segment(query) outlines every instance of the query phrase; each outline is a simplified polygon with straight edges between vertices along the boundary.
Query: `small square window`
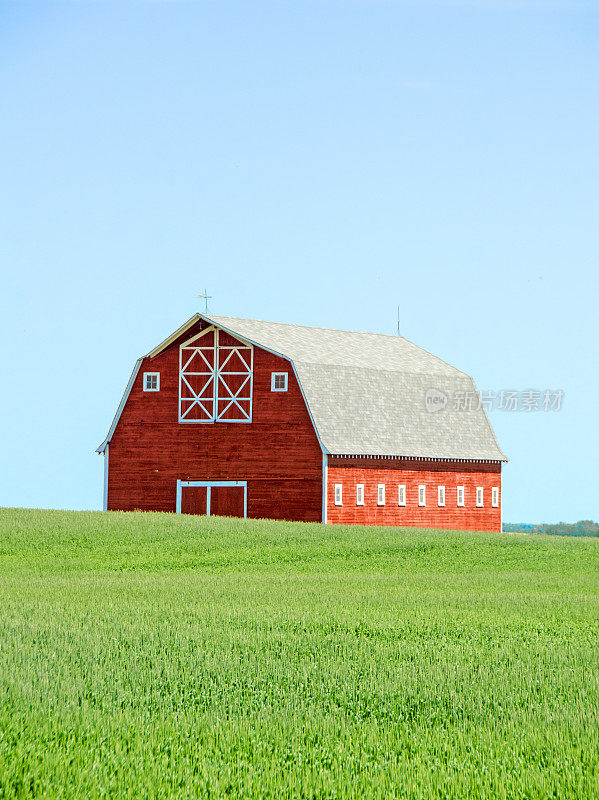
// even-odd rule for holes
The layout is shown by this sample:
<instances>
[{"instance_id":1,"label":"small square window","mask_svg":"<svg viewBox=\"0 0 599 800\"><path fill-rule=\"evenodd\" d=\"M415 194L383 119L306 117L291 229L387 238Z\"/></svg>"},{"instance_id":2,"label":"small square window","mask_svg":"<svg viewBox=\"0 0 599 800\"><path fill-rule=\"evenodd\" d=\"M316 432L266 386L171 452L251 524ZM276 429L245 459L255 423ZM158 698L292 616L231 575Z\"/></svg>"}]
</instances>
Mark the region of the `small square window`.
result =
<instances>
[{"instance_id":1,"label":"small square window","mask_svg":"<svg viewBox=\"0 0 599 800\"><path fill-rule=\"evenodd\" d=\"M462 486L458 486L457 489L457 506L462 507L465 505L464 496L464 487Z\"/></svg>"},{"instance_id":2,"label":"small square window","mask_svg":"<svg viewBox=\"0 0 599 800\"><path fill-rule=\"evenodd\" d=\"M419 495L418 493L419 501L419 506L426 506L426 489L425 485L420 485L419 488Z\"/></svg>"},{"instance_id":3,"label":"small square window","mask_svg":"<svg viewBox=\"0 0 599 800\"><path fill-rule=\"evenodd\" d=\"M398 505L401 506L405 506L406 504L406 489L405 485L399 485L398 488Z\"/></svg>"},{"instance_id":4,"label":"small square window","mask_svg":"<svg viewBox=\"0 0 599 800\"><path fill-rule=\"evenodd\" d=\"M441 507L445 506L445 486L439 486L438 489L438 506Z\"/></svg>"},{"instance_id":5,"label":"small square window","mask_svg":"<svg viewBox=\"0 0 599 800\"><path fill-rule=\"evenodd\" d=\"M356 505L364 505L364 484L356 484Z\"/></svg>"},{"instance_id":6,"label":"small square window","mask_svg":"<svg viewBox=\"0 0 599 800\"><path fill-rule=\"evenodd\" d=\"M341 506L342 504L342 484L335 484L335 505L337 506Z\"/></svg>"},{"instance_id":7,"label":"small square window","mask_svg":"<svg viewBox=\"0 0 599 800\"><path fill-rule=\"evenodd\" d=\"M499 506L499 488L497 487L492 487L492 507L496 507L495 508Z\"/></svg>"},{"instance_id":8,"label":"small square window","mask_svg":"<svg viewBox=\"0 0 599 800\"><path fill-rule=\"evenodd\" d=\"M378 499L378 505L380 506L385 505L385 484L378 484L378 491L377 495Z\"/></svg>"},{"instance_id":9,"label":"small square window","mask_svg":"<svg viewBox=\"0 0 599 800\"><path fill-rule=\"evenodd\" d=\"M160 373L144 373L143 390L148 392L153 391L159 391L160 385Z\"/></svg>"},{"instance_id":10,"label":"small square window","mask_svg":"<svg viewBox=\"0 0 599 800\"><path fill-rule=\"evenodd\" d=\"M271 373L271 391L276 392L286 392L288 388L288 373L284 372L285 373Z\"/></svg>"},{"instance_id":11,"label":"small square window","mask_svg":"<svg viewBox=\"0 0 599 800\"><path fill-rule=\"evenodd\" d=\"M484 503L483 500L483 487L477 487L476 490L476 506L479 507L483 507Z\"/></svg>"}]
</instances>

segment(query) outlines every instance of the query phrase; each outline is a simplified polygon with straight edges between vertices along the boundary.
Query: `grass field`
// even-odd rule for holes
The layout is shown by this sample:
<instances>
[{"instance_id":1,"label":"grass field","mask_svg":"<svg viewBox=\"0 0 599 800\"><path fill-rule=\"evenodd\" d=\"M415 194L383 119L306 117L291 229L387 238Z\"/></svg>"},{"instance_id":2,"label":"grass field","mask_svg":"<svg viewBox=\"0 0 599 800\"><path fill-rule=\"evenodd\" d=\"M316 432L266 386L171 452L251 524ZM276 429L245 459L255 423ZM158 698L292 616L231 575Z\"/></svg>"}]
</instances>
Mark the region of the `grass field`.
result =
<instances>
[{"instance_id":1,"label":"grass field","mask_svg":"<svg viewBox=\"0 0 599 800\"><path fill-rule=\"evenodd\" d=\"M599 541L589 539L344 527L138 514L1 510L0 515L0 798L143 798L599 798Z\"/></svg>"}]
</instances>

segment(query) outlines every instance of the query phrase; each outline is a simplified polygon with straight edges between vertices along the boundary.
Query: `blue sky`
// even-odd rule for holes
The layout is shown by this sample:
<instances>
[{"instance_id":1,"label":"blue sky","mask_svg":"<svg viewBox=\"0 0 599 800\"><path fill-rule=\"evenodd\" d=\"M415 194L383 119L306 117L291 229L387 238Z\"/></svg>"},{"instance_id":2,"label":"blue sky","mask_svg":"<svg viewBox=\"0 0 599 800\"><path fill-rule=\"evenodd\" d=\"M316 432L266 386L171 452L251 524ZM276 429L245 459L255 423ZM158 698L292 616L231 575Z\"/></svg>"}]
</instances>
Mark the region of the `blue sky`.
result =
<instances>
[{"instance_id":1,"label":"blue sky","mask_svg":"<svg viewBox=\"0 0 599 800\"><path fill-rule=\"evenodd\" d=\"M599 517L597 320L599 231L599 6L596 2L325 0L218 2L5 2L0 2L0 97L2 120L0 159L0 261L2 272L3 391L0 396L0 505L99 509L102 496L102 458L94 454L109 425L134 362L202 306L196 295L208 287L214 313L393 334L400 304L402 334L470 374L482 390L563 390L560 412L491 412L492 424L510 461L503 473L505 521L552 521Z\"/></svg>"}]
</instances>

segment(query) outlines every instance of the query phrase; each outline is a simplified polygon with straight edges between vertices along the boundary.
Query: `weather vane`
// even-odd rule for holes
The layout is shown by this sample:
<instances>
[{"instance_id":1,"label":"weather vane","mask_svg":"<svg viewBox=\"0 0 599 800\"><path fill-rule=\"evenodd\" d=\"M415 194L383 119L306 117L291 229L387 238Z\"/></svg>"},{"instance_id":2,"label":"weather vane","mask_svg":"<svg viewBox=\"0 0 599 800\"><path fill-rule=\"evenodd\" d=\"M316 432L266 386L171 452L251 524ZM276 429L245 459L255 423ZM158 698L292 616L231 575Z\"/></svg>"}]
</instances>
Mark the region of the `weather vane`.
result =
<instances>
[{"instance_id":1,"label":"weather vane","mask_svg":"<svg viewBox=\"0 0 599 800\"><path fill-rule=\"evenodd\" d=\"M205 300L205 313L209 312L208 311L208 300L213 298L212 297L212 296L207 295L207 290L205 289L203 293L199 294L198 297Z\"/></svg>"}]
</instances>

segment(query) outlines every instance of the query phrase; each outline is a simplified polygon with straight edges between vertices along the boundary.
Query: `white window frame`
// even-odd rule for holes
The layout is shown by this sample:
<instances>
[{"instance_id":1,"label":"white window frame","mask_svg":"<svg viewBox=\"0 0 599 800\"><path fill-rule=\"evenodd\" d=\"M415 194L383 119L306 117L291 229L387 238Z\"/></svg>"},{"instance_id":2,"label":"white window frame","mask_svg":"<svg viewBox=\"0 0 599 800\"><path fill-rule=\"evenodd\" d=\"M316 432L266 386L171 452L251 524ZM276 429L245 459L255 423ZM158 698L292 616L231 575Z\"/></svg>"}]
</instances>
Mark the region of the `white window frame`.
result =
<instances>
[{"instance_id":1,"label":"white window frame","mask_svg":"<svg viewBox=\"0 0 599 800\"><path fill-rule=\"evenodd\" d=\"M160 389L160 372L143 372L143 392L158 392ZM156 377L156 387L149 388L148 381Z\"/></svg>"},{"instance_id":2,"label":"white window frame","mask_svg":"<svg viewBox=\"0 0 599 800\"><path fill-rule=\"evenodd\" d=\"M356 484L356 506L364 506L364 484Z\"/></svg>"},{"instance_id":3,"label":"white window frame","mask_svg":"<svg viewBox=\"0 0 599 800\"><path fill-rule=\"evenodd\" d=\"M499 507L499 487L492 487L492 507L495 508Z\"/></svg>"},{"instance_id":4,"label":"white window frame","mask_svg":"<svg viewBox=\"0 0 599 800\"><path fill-rule=\"evenodd\" d=\"M339 483L334 485L334 502L335 506L343 506L342 494L343 496L343 484Z\"/></svg>"},{"instance_id":5,"label":"white window frame","mask_svg":"<svg viewBox=\"0 0 599 800\"><path fill-rule=\"evenodd\" d=\"M398 485L398 506L406 506L406 485Z\"/></svg>"},{"instance_id":6,"label":"white window frame","mask_svg":"<svg viewBox=\"0 0 599 800\"><path fill-rule=\"evenodd\" d=\"M438 505L439 507L443 507L445 506L446 496L445 487L444 485L440 485L439 487L438 485Z\"/></svg>"},{"instance_id":7,"label":"white window frame","mask_svg":"<svg viewBox=\"0 0 599 800\"><path fill-rule=\"evenodd\" d=\"M179 349L179 407L178 422L186 424L235 423L247 424L252 422L253 390L253 363L254 349L252 344L233 334L224 333L231 336L238 344L221 346L219 340L219 327L209 326L182 344ZM186 376L201 375L207 378L204 388L195 393L186 377ZM227 363L235 354L246 368L242 371L226 370ZM194 356L194 350L199 355L203 370L197 372L188 372L187 368ZM201 419L191 419L186 416L197 403L207 416ZM244 379L236 390L231 390L226 383L227 376L240 376ZM236 407L240 410L243 418L231 419L224 417L230 407ZM212 332L214 333L214 345L202 346L202 337ZM219 362L219 353L221 349L229 352L221 365ZM219 401L228 403L219 413L218 407ZM182 388L186 386L186 396L182 398Z\"/></svg>"},{"instance_id":8,"label":"white window frame","mask_svg":"<svg viewBox=\"0 0 599 800\"><path fill-rule=\"evenodd\" d=\"M418 503L419 507L426 507L426 485L419 485L418 490Z\"/></svg>"},{"instance_id":9,"label":"white window frame","mask_svg":"<svg viewBox=\"0 0 599 800\"><path fill-rule=\"evenodd\" d=\"M465 486L457 486L457 507L465 507Z\"/></svg>"},{"instance_id":10,"label":"white window frame","mask_svg":"<svg viewBox=\"0 0 599 800\"><path fill-rule=\"evenodd\" d=\"M379 483L377 489L377 503L380 507L385 505L385 483Z\"/></svg>"},{"instance_id":11,"label":"white window frame","mask_svg":"<svg viewBox=\"0 0 599 800\"><path fill-rule=\"evenodd\" d=\"M476 487L476 507L480 508L484 507L484 487Z\"/></svg>"},{"instance_id":12,"label":"white window frame","mask_svg":"<svg viewBox=\"0 0 599 800\"><path fill-rule=\"evenodd\" d=\"M288 372L272 372L271 375L271 392L288 392ZM284 381L284 388L280 388L276 387L276 379L282 377L283 377Z\"/></svg>"}]
</instances>

